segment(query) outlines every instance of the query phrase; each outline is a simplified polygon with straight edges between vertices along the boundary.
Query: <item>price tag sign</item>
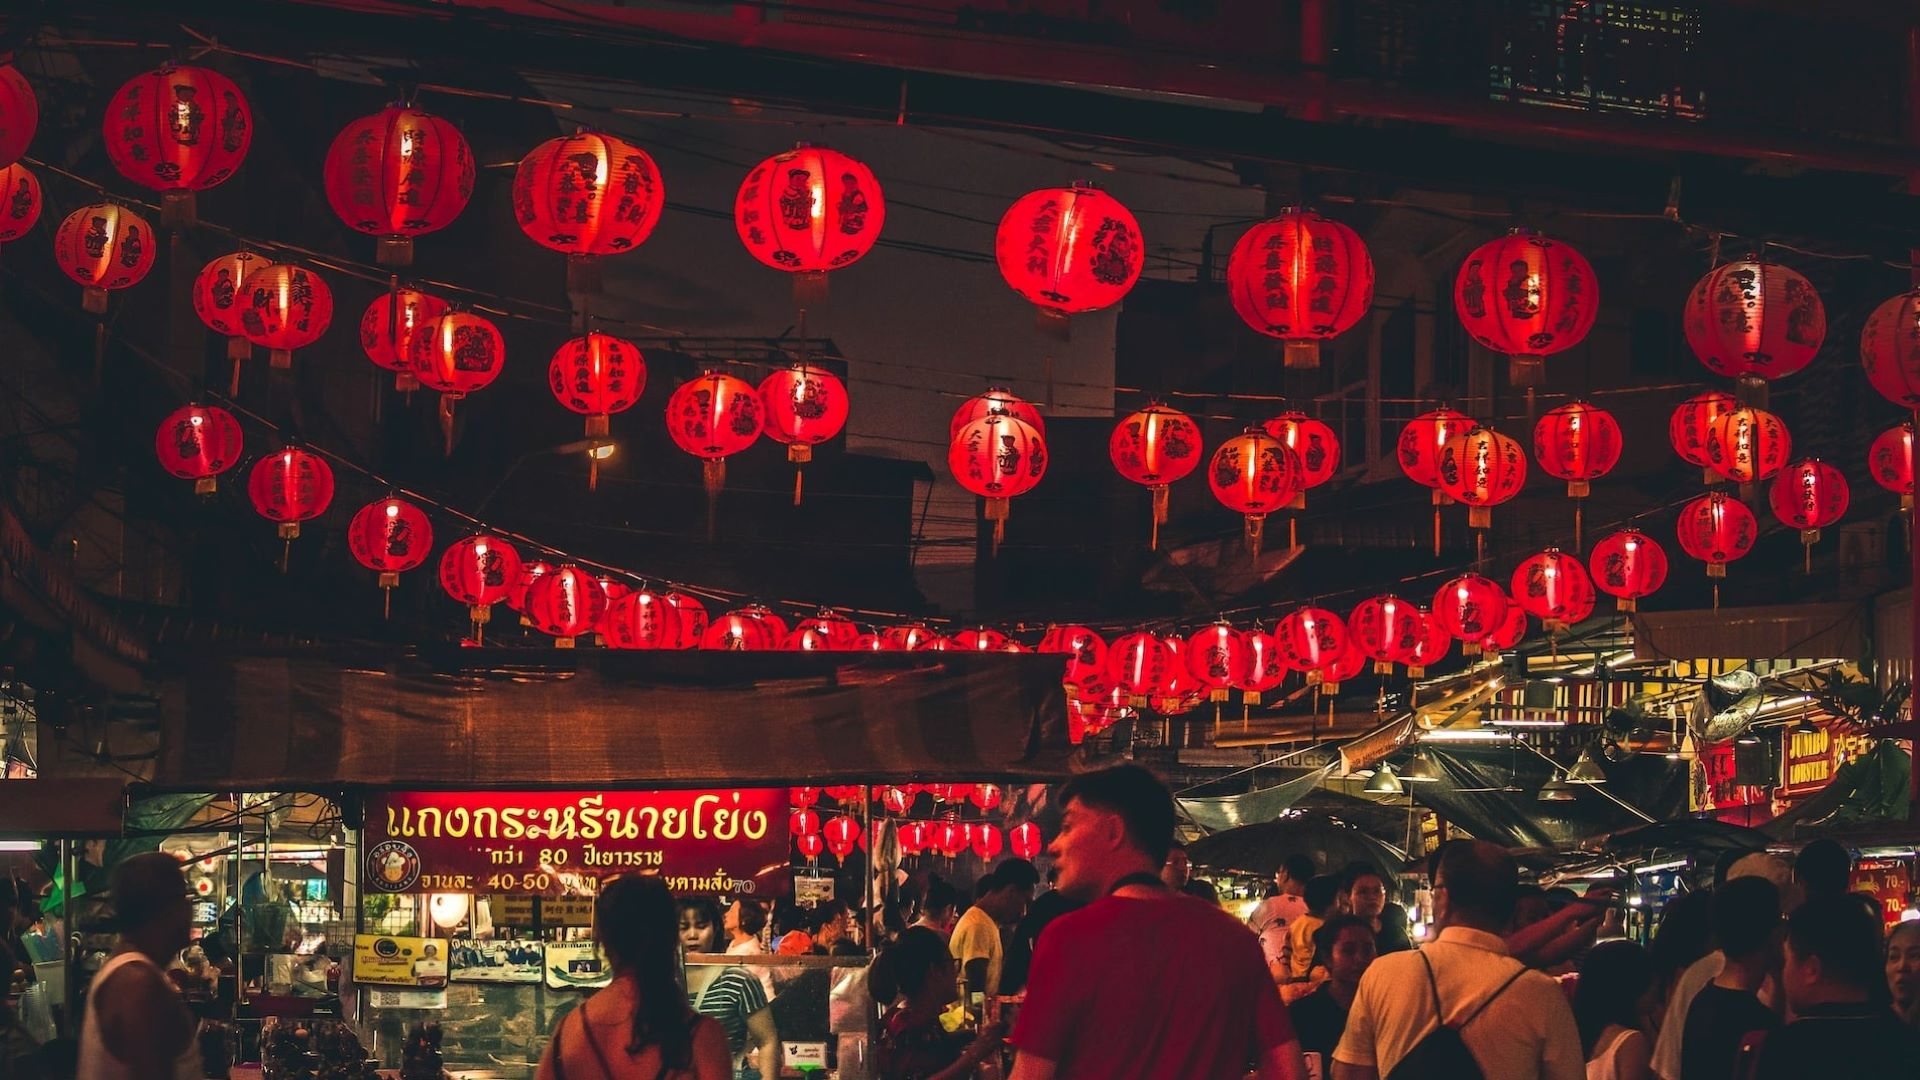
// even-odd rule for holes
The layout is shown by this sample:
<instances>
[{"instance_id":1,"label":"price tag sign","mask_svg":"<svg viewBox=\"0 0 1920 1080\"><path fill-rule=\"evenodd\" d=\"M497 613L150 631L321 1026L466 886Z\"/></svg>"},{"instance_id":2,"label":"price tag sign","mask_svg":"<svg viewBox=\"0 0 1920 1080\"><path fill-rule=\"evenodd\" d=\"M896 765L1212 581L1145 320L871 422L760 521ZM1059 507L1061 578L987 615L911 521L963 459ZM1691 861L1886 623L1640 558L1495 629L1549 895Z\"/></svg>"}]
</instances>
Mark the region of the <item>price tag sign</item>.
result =
<instances>
[{"instance_id":1,"label":"price tag sign","mask_svg":"<svg viewBox=\"0 0 1920 1080\"><path fill-rule=\"evenodd\" d=\"M823 1042L783 1042L783 1053L785 1065L804 1073L814 1070L827 1070L827 1045Z\"/></svg>"},{"instance_id":2,"label":"price tag sign","mask_svg":"<svg viewBox=\"0 0 1920 1080\"><path fill-rule=\"evenodd\" d=\"M835 883L833 878L820 875L797 875L794 880L794 894L795 902L801 904L813 904L833 900L835 892Z\"/></svg>"}]
</instances>

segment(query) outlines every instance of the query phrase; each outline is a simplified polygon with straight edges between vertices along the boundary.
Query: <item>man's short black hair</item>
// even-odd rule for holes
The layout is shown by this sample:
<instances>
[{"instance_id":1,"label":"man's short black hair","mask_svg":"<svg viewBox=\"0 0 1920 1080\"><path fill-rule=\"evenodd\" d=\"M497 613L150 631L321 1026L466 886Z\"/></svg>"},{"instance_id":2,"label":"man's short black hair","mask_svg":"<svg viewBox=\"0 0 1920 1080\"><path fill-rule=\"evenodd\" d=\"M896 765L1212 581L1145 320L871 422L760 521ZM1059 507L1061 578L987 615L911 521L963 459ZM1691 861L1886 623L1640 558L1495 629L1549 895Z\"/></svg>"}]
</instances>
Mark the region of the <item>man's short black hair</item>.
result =
<instances>
[{"instance_id":1,"label":"man's short black hair","mask_svg":"<svg viewBox=\"0 0 1920 1080\"><path fill-rule=\"evenodd\" d=\"M1341 875L1340 892L1350 892L1359 881L1366 877L1373 877L1380 880L1384 886L1389 886L1389 880L1380 869L1369 863L1362 861L1356 861L1348 865Z\"/></svg>"},{"instance_id":2,"label":"man's short black hair","mask_svg":"<svg viewBox=\"0 0 1920 1080\"><path fill-rule=\"evenodd\" d=\"M1029 860L1017 857L1004 860L992 871L1004 883L1022 887L1030 895L1033 889L1037 887L1040 879L1038 871Z\"/></svg>"},{"instance_id":3,"label":"man's short black hair","mask_svg":"<svg viewBox=\"0 0 1920 1080\"><path fill-rule=\"evenodd\" d=\"M958 890L943 879L935 878L928 882L921 904L921 914L948 911L958 907L960 902L960 895Z\"/></svg>"},{"instance_id":4,"label":"man's short black hair","mask_svg":"<svg viewBox=\"0 0 1920 1080\"><path fill-rule=\"evenodd\" d=\"M764 902L740 897L737 901L738 907L738 925L743 932L756 937L761 934L768 920L768 910Z\"/></svg>"},{"instance_id":5,"label":"man's short black hair","mask_svg":"<svg viewBox=\"0 0 1920 1080\"><path fill-rule=\"evenodd\" d=\"M172 855L157 850L130 856L114 867L110 877L110 892L116 927L124 932L141 928L185 898L187 886L180 861Z\"/></svg>"},{"instance_id":6,"label":"man's short black hair","mask_svg":"<svg viewBox=\"0 0 1920 1080\"><path fill-rule=\"evenodd\" d=\"M1811 898L1799 906L1787 922L1788 942L1797 956L1817 956L1821 960L1823 976L1855 989L1873 991L1882 985L1884 960L1881 918L1857 897L1844 895Z\"/></svg>"},{"instance_id":7,"label":"man's short black hair","mask_svg":"<svg viewBox=\"0 0 1920 1080\"><path fill-rule=\"evenodd\" d=\"M1174 800L1168 787L1150 771L1138 765L1126 764L1079 775L1069 780L1059 794L1062 807L1077 799L1088 807L1116 814L1122 819L1128 839L1132 846L1157 866L1164 864L1172 843L1176 817Z\"/></svg>"},{"instance_id":8,"label":"man's short black hair","mask_svg":"<svg viewBox=\"0 0 1920 1080\"><path fill-rule=\"evenodd\" d=\"M997 871L991 871L977 879L974 886L974 897L976 901L999 889L1007 884L999 875Z\"/></svg>"},{"instance_id":9,"label":"man's short black hair","mask_svg":"<svg viewBox=\"0 0 1920 1080\"><path fill-rule=\"evenodd\" d=\"M1286 857L1281 868L1291 880L1304 884L1312 879L1317 872L1315 863L1311 856L1301 853L1296 853Z\"/></svg>"},{"instance_id":10,"label":"man's short black hair","mask_svg":"<svg viewBox=\"0 0 1920 1080\"><path fill-rule=\"evenodd\" d=\"M1747 959L1767 945L1771 934L1780 924L1782 907L1779 890L1770 880L1760 877L1743 877L1729 881L1714 891L1712 908L1714 940L1717 946L1732 959Z\"/></svg>"},{"instance_id":11,"label":"man's short black hair","mask_svg":"<svg viewBox=\"0 0 1920 1080\"><path fill-rule=\"evenodd\" d=\"M1793 864L1794 879L1800 883L1807 897L1844 895L1848 890L1852 858L1844 846L1829 838L1819 838L1808 844L1800 851Z\"/></svg>"},{"instance_id":12,"label":"man's short black hair","mask_svg":"<svg viewBox=\"0 0 1920 1080\"><path fill-rule=\"evenodd\" d=\"M1505 926L1511 918L1518 891L1518 871L1516 862L1504 849L1486 841L1454 841L1443 847L1438 856L1436 878L1443 876L1447 892L1450 913L1468 915L1497 926Z\"/></svg>"},{"instance_id":13,"label":"man's short black hair","mask_svg":"<svg viewBox=\"0 0 1920 1080\"><path fill-rule=\"evenodd\" d=\"M1330 917L1314 931L1312 938L1314 950L1314 964L1330 965L1333 948L1341 931L1351 928L1361 929L1369 938L1376 937L1370 920L1354 914L1338 914Z\"/></svg>"},{"instance_id":14,"label":"man's short black hair","mask_svg":"<svg viewBox=\"0 0 1920 1080\"><path fill-rule=\"evenodd\" d=\"M1326 911L1337 899L1342 889L1342 880L1339 876L1328 874L1315 876L1307 881L1304 891L1304 901L1310 913L1320 913Z\"/></svg>"}]
</instances>

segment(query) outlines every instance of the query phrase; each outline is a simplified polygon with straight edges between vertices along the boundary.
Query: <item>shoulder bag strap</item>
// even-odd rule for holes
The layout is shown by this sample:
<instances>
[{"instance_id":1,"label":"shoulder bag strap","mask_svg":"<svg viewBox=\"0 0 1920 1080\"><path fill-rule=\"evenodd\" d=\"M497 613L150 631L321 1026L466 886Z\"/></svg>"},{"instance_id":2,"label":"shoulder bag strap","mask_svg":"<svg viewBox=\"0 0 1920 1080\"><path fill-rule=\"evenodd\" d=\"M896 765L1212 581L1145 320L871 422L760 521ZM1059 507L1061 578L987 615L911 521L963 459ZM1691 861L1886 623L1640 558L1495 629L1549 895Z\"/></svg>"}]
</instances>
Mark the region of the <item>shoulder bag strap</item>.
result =
<instances>
[{"instance_id":1,"label":"shoulder bag strap","mask_svg":"<svg viewBox=\"0 0 1920 1080\"><path fill-rule=\"evenodd\" d=\"M1144 870L1127 875L1115 882L1109 890L1108 896L1123 888L1136 885L1151 886L1157 888L1165 888L1165 882L1156 874Z\"/></svg>"},{"instance_id":2,"label":"shoulder bag strap","mask_svg":"<svg viewBox=\"0 0 1920 1080\"><path fill-rule=\"evenodd\" d=\"M1437 1023L1443 1027L1446 1023L1443 1007L1438 993L1436 977L1430 961L1422 950L1416 950L1425 970L1430 989L1431 1000Z\"/></svg>"},{"instance_id":3,"label":"shoulder bag strap","mask_svg":"<svg viewBox=\"0 0 1920 1080\"><path fill-rule=\"evenodd\" d=\"M1456 1026L1462 1029L1472 1022L1509 988L1528 972L1529 968L1523 963L1518 970L1497 989L1489 998L1476 1008Z\"/></svg>"}]
</instances>

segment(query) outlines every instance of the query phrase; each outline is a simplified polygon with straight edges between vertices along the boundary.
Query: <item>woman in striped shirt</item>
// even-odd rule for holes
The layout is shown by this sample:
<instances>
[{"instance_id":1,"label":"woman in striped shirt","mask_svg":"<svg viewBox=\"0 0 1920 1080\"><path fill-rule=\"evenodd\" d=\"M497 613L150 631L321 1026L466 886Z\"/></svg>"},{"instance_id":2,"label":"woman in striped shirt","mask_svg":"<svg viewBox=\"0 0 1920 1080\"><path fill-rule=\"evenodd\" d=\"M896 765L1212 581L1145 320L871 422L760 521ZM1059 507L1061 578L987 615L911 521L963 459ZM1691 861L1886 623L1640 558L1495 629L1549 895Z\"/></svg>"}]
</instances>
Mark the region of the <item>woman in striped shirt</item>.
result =
<instances>
[{"instance_id":1,"label":"woman in striped shirt","mask_svg":"<svg viewBox=\"0 0 1920 1080\"><path fill-rule=\"evenodd\" d=\"M779 1076L780 1044L765 989L753 971L741 966L696 965L687 967L688 994L695 1011L718 1021L725 1030L739 1080L759 1080ZM687 953L725 954L722 912L713 898L688 896L679 902L680 938ZM749 1064L749 1051L756 1051Z\"/></svg>"}]
</instances>

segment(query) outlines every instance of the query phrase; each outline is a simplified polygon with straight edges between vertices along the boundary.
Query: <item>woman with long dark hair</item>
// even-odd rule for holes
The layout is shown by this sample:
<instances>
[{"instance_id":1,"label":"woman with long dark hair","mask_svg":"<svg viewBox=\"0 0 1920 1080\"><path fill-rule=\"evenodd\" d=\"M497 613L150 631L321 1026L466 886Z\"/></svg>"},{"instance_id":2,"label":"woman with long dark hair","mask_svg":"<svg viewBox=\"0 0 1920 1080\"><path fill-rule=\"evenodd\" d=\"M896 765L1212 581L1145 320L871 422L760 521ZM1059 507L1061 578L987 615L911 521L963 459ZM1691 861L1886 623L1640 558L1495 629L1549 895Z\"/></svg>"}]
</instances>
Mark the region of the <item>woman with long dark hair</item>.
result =
<instances>
[{"instance_id":1,"label":"woman with long dark hair","mask_svg":"<svg viewBox=\"0 0 1920 1080\"><path fill-rule=\"evenodd\" d=\"M657 877L627 877L608 882L594 905L593 937L614 972L612 982L573 1010L557 1026L537 1070L536 1080L730 1080L732 1072L725 1031L718 1022L700 1016L690 1007L681 980L679 925L675 899Z\"/></svg>"},{"instance_id":2,"label":"woman with long dark hair","mask_svg":"<svg viewBox=\"0 0 1920 1080\"><path fill-rule=\"evenodd\" d=\"M946 942L931 928L912 926L876 957L869 969L869 983L874 1000L888 1007L873 1057L876 1075L882 1080L962 1080L973 1075L979 1064L987 1060L1000 1044L1006 1030L1002 1024L985 1025L977 1037L963 1032L947 1033L938 1020L956 998L956 967Z\"/></svg>"},{"instance_id":3,"label":"woman with long dark hair","mask_svg":"<svg viewBox=\"0 0 1920 1080\"><path fill-rule=\"evenodd\" d=\"M1581 967L1572 1005L1587 1064L1587 1080L1647 1080L1651 1075L1650 1065L1652 1041L1647 1032L1647 1018L1656 991L1654 966L1644 948L1630 941L1614 940L1601 943L1589 951Z\"/></svg>"}]
</instances>

